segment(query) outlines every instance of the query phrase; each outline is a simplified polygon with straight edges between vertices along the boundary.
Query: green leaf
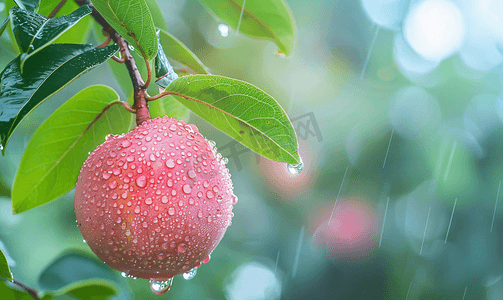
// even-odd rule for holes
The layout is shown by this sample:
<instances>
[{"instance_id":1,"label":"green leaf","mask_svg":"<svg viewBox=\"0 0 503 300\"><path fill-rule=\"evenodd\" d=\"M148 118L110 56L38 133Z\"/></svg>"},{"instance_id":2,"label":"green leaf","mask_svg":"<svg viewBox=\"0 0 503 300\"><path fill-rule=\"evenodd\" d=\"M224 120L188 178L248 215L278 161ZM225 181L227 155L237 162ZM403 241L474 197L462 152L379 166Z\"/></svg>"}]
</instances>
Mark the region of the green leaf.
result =
<instances>
[{"instance_id":1,"label":"green leaf","mask_svg":"<svg viewBox=\"0 0 503 300\"><path fill-rule=\"evenodd\" d=\"M7 27L9 23L10 19L10 17L6 17L8 18L3 22L1 27L0 28L0 36L1 36Z\"/></svg>"},{"instance_id":2,"label":"green leaf","mask_svg":"<svg viewBox=\"0 0 503 300\"><path fill-rule=\"evenodd\" d=\"M15 3L21 8L28 11L37 12L38 9L40 4L40 0L14 0Z\"/></svg>"},{"instance_id":3,"label":"green leaf","mask_svg":"<svg viewBox=\"0 0 503 300\"><path fill-rule=\"evenodd\" d=\"M167 32L161 29L160 32L160 40L167 57L179 62L184 65L191 69L196 73L203 74L207 74L211 73L209 69L201 62L197 56L180 41L173 36Z\"/></svg>"},{"instance_id":4,"label":"green leaf","mask_svg":"<svg viewBox=\"0 0 503 300\"><path fill-rule=\"evenodd\" d=\"M17 7L10 8L10 17L12 21L12 29L15 35L17 43L21 52L28 54L21 56L21 69L23 69L24 61L51 43L85 16L91 13L92 10L87 6L82 6L70 15L50 19L40 14L23 10Z\"/></svg>"},{"instance_id":5,"label":"green leaf","mask_svg":"<svg viewBox=\"0 0 503 300\"><path fill-rule=\"evenodd\" d=\"M93 23L93 19L91 15L87 15L63 34L56 39L53 43L71 43L76 44L83 43L87 42L90 32L90 28ZM41 0L41 4L38 13L47 17L60 2L62 0ZM67 1L61 8L55 16L55 17L59 17L71 14L80 7L75 1ZM100 36L103 38L98 41L104 41L106 37Z\"/></svg>"},{"instance_id":6,"label":"green leaf","mask_svg":"<svg viewBox=\"0 0 503 300\"><path fill-rule=\"evenodd\" d=\"M51 115L37 130L24 151L15 179L12 192L12 206L15 213L23 212L51 201L65 194L74 187L81 167L90 152L94 151L97 146L105 141L105 136L109 134L121 134L127 132L132 121L132 114L119 105L111 106L89 129L82 137L82 134L89 125L106 106L119 99L117 93L107 86L97 85L84 89L68 100Z\"/></svg>"},{"instance_id":7,"label":"green leaf","mask_svg":"<svg viewBox=\"0 0 503 300\"><path fill-rule=\"evenodd\" d=\"M21 120L37 106L49 97L60 90L81 75L107 60L118 50L118 45L113 45L98 49L94 49L91 45L53 44L46 47L25 63L25 73L21 75L20 66L20 55L10 62L0 75L0 142L3 147L3 152L10 136Z\"/></svg>"},{"instance_id":8,"label":"green leaf","mask_svg":"<svg viewBox=\"0 0 503 300\"><path fill-rule=\"evenodd\" d=\"M274 161L296 164L300 164L300 158L297 151L298 145L295 131L286 113L274 99L263 91L253 85L239 80L213 75L191 75L178 78L165 89L185 106L202 118L255 152Z\"/></svg>"},{"instance_id":9,"label":"green leaf","mask_svg":"<svg viewBox=\"0 0 503 300\"><path fill-rule=\"evenodd\" d=\"M162 14L162 11L157 0L146 0L146 4L147 4L153 20L154 26L163 30L168 31L167 26L164 18Z\"/></svg>"},{"instance_id":10,"label":"green leaf","mask_svg":"<svg viewBox=\"0 0 503 300\"><path fill-rule=\"evenodd\" d=\"M168 96L161 99L149 102L149 110L151 118L162 117L167 115L172 118L175 118L179 120L184 120L188 117L189 111L186 107L176 100L172 96Z\"/></svg>"},{"instance_id":11,"label":"green leaf","mask_svg":"<svg viewBox=\"0 0 503 300\"><path fill-rule=\"evenodd\" d=\"M100 278L113 282L119 285L124 281L118 281L122 279L118 272L107 266L95 256L90 256L89 254L78 251L72 249L59 256L42 271L37 282L41 289L53 291L62 290L67 286L76 282L93 279Z\"/></svg>"},{"instance_id":12,"label":"green leaf","mask_svg":"<svg viewBox=\"0 0 503 300\"><path fill-rule=\"evenodd\" d=\"M163 88L163 89L167 87L172 81L178 78L178 76L173 69L166 56L163 50L161 43L158 43L158 50L157 54L155 58L155 76L157 77L156 84ZM158 39L160 39L160 29L157 32Z\"/></svg>"},{"instance_id":13,"label":"green leaf","mask_svg":"<svg viewBox=\"0 0 503 300\"><path fill-rule=\"evenodd\" d=\"M239 24L239 32L253 37L270 39L276 43L279 48L279 52L284 53L287 57L291 52L294 46L295 34L295 28L292 15L290 10L286 3L282 0L254 0L246 1L244 9L242 10L244 0L200 0L212 13L225 22L232 28L237 29ZM240 19L241 11L243 13Z\"/></svg>"},{"instance_id":14,"label":"green leaf","mask_svg":"<svg viewBox=\"0 0 503 300\"><path fill-rule=\"evenodd\" d=\"M109 22L111 26L131 44L140 49L140 53L143 52L147 60L151 60L156 56L158 48L155 27L148 6L144 0L132 0L128 1L118 0L93 0L92 3L100 14Z\"/></svg>"},{"instance_id":15,"label":"green leaf","mask_svg":"<svg viewBox=\"0 0 503 300\"><path fill-rule=\"evenodd\" d=\"M13 279L12 274L10 271L9 266L7 262L7 259L4 254L2 250L0 248L0 278L6 279L10 281L14 280Z\"/></svg>"},{"instance_id":16,"label":"green leaf","mask_svg":"<svg viewBox=\"0 0 503 300\"><path fill-rule=\"evenodd\" d=\"M73 284L68 285L53 293L55 297L56 296L67 295L73 297L77 299L102 300L106 300L115 295L118 294L118 290L116 286L111 282L101 279L100 280L94 279L90 279L72 283Z\"/></svg>"}]
</instances>

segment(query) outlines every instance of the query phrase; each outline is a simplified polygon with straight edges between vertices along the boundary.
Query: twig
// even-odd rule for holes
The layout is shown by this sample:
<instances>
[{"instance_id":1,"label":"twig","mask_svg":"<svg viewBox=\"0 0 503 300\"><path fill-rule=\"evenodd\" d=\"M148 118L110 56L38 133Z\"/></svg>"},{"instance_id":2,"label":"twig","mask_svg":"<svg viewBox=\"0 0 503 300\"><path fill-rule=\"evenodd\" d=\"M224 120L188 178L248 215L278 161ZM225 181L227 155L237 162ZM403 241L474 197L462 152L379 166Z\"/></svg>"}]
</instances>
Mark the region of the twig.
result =
<instances>
[{"instance_id":1,"label":"twig","mask_svg":"<svg viewBox=\"0 0 503 300\"><path fill-rule=\"evenodd\" d=\"M110 57L115 61L119 63L125 63L126 60L123 58L119 58L114 55Z\"/></svg>"},{"instance_id":2,"label":"twig","mask_svg":"<svg viewBox=\"0 0 503 300\"><path fill-rule=\"evenodd\" d=\"M160 99L171 94L169 93L171 92L167 92L165 91L161 93L154 96L147 96L146 99L148 101L152 101Z\"/></svg>"},{"instance_id":3,"label":"twig","mask_svg":"<svg viewBox=\"0 0 503 300\"><path fill-rule=\"evenodd\" d=\"M119 34L111 26L99 13L92 4L85 0L74 0L79 5L88 5L92 10L91 15L102 27L104 31L106 31L113 41L118 44L121 50L122 57L124 60L132 82L134 93L134 103L133 107L136 111L136 123L139 125L150 118L146 97L145 84L133 58L129 50L127 41Z\"/></svg>"},{"instance_id":4,"label":"twig","mask_svg":"<svg viewBox=\"0 0 503 300\"><path fill-rule=\"evenodd\" d=\"M105 41L101 44L96 47L97 48L102 48L106 46L110 43L111 39L111 38L109 35L106 40L107 41Z\"/></svg>"},{"instance_id":5,"label":"twig","mask_svg":"<svg viewBox=\"0 0 503 300\"><path fill-rule=\"evenodd\" d=\"M53 18L60 10L67 1L68 0L61 0L57 5L51 12L48 16L48 18Z\"/></svg>"},{"instance_id":6,"label":"twig","mask_svg":"<svg viewBox=\"0 0 503 300\"><path fill-rule=\"evenodd\" d=\"M24 290L28 293L35 299L39 300L38 294L36 290L25 285L15 280L13 280L12 283L18 286Z\"/></svg>"}]
</instances>

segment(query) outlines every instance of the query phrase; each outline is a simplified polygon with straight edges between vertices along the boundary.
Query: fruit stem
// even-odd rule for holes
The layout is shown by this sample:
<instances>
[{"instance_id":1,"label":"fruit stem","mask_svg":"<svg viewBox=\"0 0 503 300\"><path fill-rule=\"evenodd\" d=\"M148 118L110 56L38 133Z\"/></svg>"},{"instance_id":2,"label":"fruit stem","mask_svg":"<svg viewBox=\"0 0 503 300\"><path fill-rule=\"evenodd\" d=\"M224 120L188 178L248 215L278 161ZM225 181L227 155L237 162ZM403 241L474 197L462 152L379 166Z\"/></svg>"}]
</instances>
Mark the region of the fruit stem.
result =
<instances>
[{"instance_id":1,"label":"fruit stem","mask_svg":"<svg viewBox=\"0 0 503 300\"><path fill-rule=\"evenodd\" d=\"M147 101L145 98L147 95L146 90L146 86L140 73L136 65L134 58L129 50L127 41L118 33L111 26L100 14L93 5L86 0L74 0L79 5L88 5L92 10L91 14L97 23L101 25L104 31L106 31L115 43L119 45L122 58L125 60L125 64L132 82L134 94L134 102L133 107L136 112L136 122L138 126L150 117ZM150 69L148 65L148 61L146 61L149 72L149 79L150 77Z\"/></svg>"}]
</instances>

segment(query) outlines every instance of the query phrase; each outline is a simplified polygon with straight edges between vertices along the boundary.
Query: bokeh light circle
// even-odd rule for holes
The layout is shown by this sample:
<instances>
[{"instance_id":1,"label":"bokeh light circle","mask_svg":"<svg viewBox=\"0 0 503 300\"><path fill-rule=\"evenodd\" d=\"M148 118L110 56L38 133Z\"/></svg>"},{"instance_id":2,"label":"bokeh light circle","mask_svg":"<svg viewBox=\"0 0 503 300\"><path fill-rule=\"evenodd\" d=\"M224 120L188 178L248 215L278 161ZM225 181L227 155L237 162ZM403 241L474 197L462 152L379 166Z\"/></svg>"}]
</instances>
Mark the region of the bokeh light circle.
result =
<instances>
[{"instance_id":1,"label":"bokeh light circle","mask_svg":"<svg viewBox=\"0 0 503 300\"><path fill-rule=\"evenodd\" d=\"M465 34L465 29L464 18L461 12L456 5L449 1L445 0L427 0L413 6L405 18L403 30L404 38L414 51L428 60L439 61L444 59L455 53L461 46L463 42Z\"/></svg>"},{"instance_id":2,"label":"bokeh light circle","mask_svg":"<svg viewBox=\"0 0 503 300\"><path fill-rule=\"evenodd\" d=\"M378 25L390 29L395 30L399 29L408 4L408 0L361 0L361 3L365 11L371 20Z\"/></svg>"},{"instance_id":3,"label":"bokeh light circle","mask_svg":"<svg viewBox=\"0 0 503 300\"><path fill-rule=\"evenodd\" d=\"M339 199L334 209L329 210L323 209L316 218L322 220L315 230L312 238L315 246L332 260L355 263L361 263L367 261L370 257L375 248L377 240L377 232L378 222L375 211L367 201L359 198L351 198L347 199Z\"/></svg>"},{"instance_id":4,"label":"bokeh light circle","mask_svg":"<svg viewBox=\"0 0 503 300\"><path fill-rule=\"evenodd\" d=\"M414 86L408 86L397 91L392 98L389 105L389 119L391 124L398 134L409 139L414 139L420 136L427 135L439 126L441 118L440 106L435 98L422 88Z\"/></svg>"}]
</instances>

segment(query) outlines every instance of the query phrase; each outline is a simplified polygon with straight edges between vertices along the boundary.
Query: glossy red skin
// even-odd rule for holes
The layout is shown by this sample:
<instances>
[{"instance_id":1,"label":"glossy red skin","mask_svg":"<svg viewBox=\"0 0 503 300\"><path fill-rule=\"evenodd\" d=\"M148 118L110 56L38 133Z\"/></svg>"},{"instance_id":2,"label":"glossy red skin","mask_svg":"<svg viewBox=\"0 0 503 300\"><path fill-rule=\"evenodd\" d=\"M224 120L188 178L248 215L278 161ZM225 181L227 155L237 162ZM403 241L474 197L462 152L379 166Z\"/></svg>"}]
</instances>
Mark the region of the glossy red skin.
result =
<instances>
[{"instance_id":1,"label":"glossy red skin","mask_svg":"<svg viewBox=\"0 0 503 300\"><path fill-rule=\"evenodd\" d=\"M231 222L233 205L237 202L228 170L196 127L177 120L166 117L149 120L125 135L111 136L90 155L82 166L76 187L74 202L77 221L83 236L94 253L109 266L135 277L157 280L165 280L175 275L182 274L199 265L217 246Z\"/></svg>"}]
</instances>

